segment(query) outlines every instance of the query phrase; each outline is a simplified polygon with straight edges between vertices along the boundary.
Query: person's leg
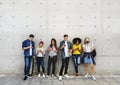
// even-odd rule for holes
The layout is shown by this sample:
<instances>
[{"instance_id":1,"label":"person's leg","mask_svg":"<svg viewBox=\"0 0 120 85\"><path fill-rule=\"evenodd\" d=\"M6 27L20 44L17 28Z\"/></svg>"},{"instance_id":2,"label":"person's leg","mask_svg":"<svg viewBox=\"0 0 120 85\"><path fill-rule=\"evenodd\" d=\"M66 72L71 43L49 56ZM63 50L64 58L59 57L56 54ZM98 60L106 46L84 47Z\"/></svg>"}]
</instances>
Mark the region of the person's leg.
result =
<instances>
[{"instance_id":1,"label":"person's leg","mask_svg":"<svg viewBox=\"0 0 120 85\"><path fill-rule=\"evenodd\" d=\"M27 75L27 73L28 63L28 59L25 55L24 60L25 64L24 69L24 75L28 76Z\"/></svg>"},{"instance_id":2,"label":"person's leg","mask_svg":"<svg viewBox=\"0 0 120 85\"><path fill-rule=\"evenodd\" d=\"M42 57L40 58L40 62L42 69L44 79L45 77L45 68L44 61L44 57Z\"/></svg>"},{"instance_id":3,"label":"person's leg","mask_svg":"<svg viewBox=\"0 0 120 85\"><path fill-rule=\"evenodd\" d=\"M88 66L89 64L87 62L85 65L86 74L85 77L88 77L88 71L89 73Z\"/></svg>"},{"instance_id":4,"label":"person's leg","mask_svg":"<svg viewBox=\"0 0 120 85\"><path fill-rule=\"evenodd\" d=\"M40 74L40 58L38 57L36 58L37 62L36 61L37 64L38 74Z\"/></svg>"},{"instance_id":5,"label":"person's leg","mask_svg":"<svg viewBox=\"0 0 120 85\"><path fill-rule=\"evenodd\" d=\"M25 64L24 69L24 76L25 74L24 80L26 80L29 73L30 65L31 65L30 58L27 56L25 56L24 59Z\"/></svg>"},{"instance_id":6,"label":"person's leg","mask_svg":"<svg viewBox=\"0 0 120 85\"><path fill-rule=\"evenodd\" d=\"M29 74L30 69L32 60L32 56L30 56L29 59L28 71L28 75L31 76L31 74Z\"/></svg>"},{"instance_id":7,"label":"person's leg","mask_svg":"<svg viewBox=\"0 0 120 85\"><path fill-rule=\"evenodd\" d=\"M59 79L61 82L62 78L63 72L65 65L65 59L62 59L62 63L59 75Z\"/></svg>"},{"instance_id":8,"label":"person's leg","mask_svg":"<svg viewBox=\"0 0 120 85\"><path fill-rule=\"evenodd\" d=\"M78 74L78 67L77 60L77 56L73 56L73 60L75 69L76 75Z\"/></svg>"},{"instance_id":9,"label":"person's leg","mask_svg":"<svg viewBox=\"0 0 120 85\"><path fill-rule=\"evenodd\" d=\"M50 75L50 71L51 65L51 59L49 55L48 62L47 73L47 75Z\"/></svg>"},{"instance_id":10,"label":"person's leg","mask_svg":"<svg viewBox=\"0 0 120 85\"><path fill-rule=\"evenodd\" d=\"M59 75L62 76L63 74L63 70L65 66L65 59L62 59L62 63Z\"/></svg>"},{"instance_id":11,"label":"person's leg","mask_svg":"<svg viewBox=\"0 0 120 85\"><path fill-rule=\"evenodd\" d=\"M43 57L40 58L42 70L42 71L44 75L45 71L44 59Z\"/></svg>"},{"instance_id":12,"label":"person's leg","mask_svg":"<svg viewBox=\"0 0 120 85\"><path fill-rule=\"evenodd\" d=\"M94 75L94 66L95 65L91 64L91 74Z\"/></svg>"},{"instance_id":13,"label":"person's leg","mask_svg":"<svg viewBox=\"0 0 120 85\"><path fill-rule=\"evenodd\" d=\"M24 60L25 63L24 68L24 76L25 76L23 80L26 80L27 78L27 71L28 63L28 59L25 55Z\"/></svg>"},{"instance_id":14,"label":"person's leg","mask_svg":"<svg viewBox=\"0 0 120 85\"><path fill-rule=\"evenodd\" d=\"M94 64L92 62L91 67L91 72L93 80L97 80L96 79L94 76Z\"/></svg>"},{"instance_id":15,"label":"person's leg","mask_svg":"<svg viewBox=\"0 0 120 85\"><path fill-rule=\"evenodd\" d=\"M31 64L31 58L26 56L25 55L24 61L25 59L25 65L24 69L25 75L28 75L29 73L30 68Z\"/></svg>"},{"instance_id":16,"label":"person's leg","mask_svg":"<svg viewBox=\"0 0 120 85\"><path fill-rule=\"evenodd\" d=\"M77 65L81 64L81 55L78 55L77 58Z\"/></svg>"},{"instance_id":17,"label":"person's leg","mask_svg":"<svg viewBox=\"0 0 120 85\"><path fill-rule=\"evenodd\" d=\"M65 60L65 65L66 63L65 67L65 71L64 74L66 75L68 70L69 62L70 57L67 57Z\"/></svg>"},{"instance_id":18,"label":"person's leg","mask_svg":"<svg viewBox=\"0 0 120 85\"><path fill-rule=\"evenodd\" d=\"M54 56L53 58L52 65L53 66L52 69L52 74L55 75L56 65L56 57L58 56Z\"/></svg>"}]
</instances>

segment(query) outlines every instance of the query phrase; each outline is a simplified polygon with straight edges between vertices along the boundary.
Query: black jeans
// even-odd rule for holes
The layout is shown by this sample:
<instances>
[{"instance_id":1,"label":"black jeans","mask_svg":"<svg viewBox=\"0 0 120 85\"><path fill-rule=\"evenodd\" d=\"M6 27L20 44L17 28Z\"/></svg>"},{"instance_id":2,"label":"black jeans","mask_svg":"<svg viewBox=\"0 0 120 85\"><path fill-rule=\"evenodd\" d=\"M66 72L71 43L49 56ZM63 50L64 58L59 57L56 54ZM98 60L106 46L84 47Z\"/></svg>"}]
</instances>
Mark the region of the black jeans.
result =
<instances>
[{"instance_id":1,"label":"black jeans","mask_svg":"<svg viewBox=\"0 0 120 85\"><path fill-rule=\"evenodd\" d=\"M38 73L40 73L40 64L42 68L42 72L45 73L45 69L44 62L44 57L37 57L37 63Z\"/></svg>"},{"instance_id":2,"label":"black jeans","mask_svg":"<svg viewBox=\"0 0 120 85\"><path fill-rule=\"evenodd\" d=\"M51 75L50 74L51 62L52 64L52 74L55 74L56 65L55 67L57 59L57 56L53 56L53 57L52 59L49 55L48 64L47 71L47 75Z\"/></svg>"},{"instance_id":3,"label":"black jeans","mask_svg":"<svg viewBox=\"0 0 120 85\"><path fill-rule=\"evenodd\" d=\"M68 74L67 73L69 62L70 57L66 57L65 59L62 59L62 64L59 75L62 76L63 75L63 71L65 67L65 69L64 74Z\"/></svg>"}]
</instances>

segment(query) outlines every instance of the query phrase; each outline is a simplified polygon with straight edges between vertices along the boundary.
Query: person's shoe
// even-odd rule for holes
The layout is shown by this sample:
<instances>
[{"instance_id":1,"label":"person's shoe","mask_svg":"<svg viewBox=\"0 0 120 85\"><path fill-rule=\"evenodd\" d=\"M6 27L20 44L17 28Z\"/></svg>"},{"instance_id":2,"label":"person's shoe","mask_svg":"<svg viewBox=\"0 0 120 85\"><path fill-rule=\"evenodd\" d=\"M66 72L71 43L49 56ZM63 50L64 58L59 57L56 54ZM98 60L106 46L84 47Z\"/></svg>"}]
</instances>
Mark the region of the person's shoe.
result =
<instances>
[{"instance_id":1,"label":"person's shoe","mask_svg":"<svg viewBox=\"0 0 120 85\"><path fill-rule=\"evenodd\" d=\"M59 81L62 81L62 76L59 76Z\"/></svg>"},{"instance_id":2,"label":"person's shoe","mask_svg":"<svg viewBox=\"0 0 120 85\"><path fill-rule=\"evenodd\" d=\"M86 73L85 78L88 78L88 74L87 75Z\"/></svg>"},{"instance_id":3,"label":"person's shoe","mask_svg":"<svg viewBox=\"0 0 120 85\"><path fill-rule=\"evenodd\" d=\"M50 75L46 75L46 78L50 77L48 76Z\"/></svg>"},{"instance_id":4,"label":"person's shoe","mask_svg":"<svg viewBox=\"0 0 120 85\"><path fill-rule=\"evenodd\" d=\"M76 76L80 76L80 74L78 73L76 73Z\"/></svg>"},{"instance_id":5,"label":"person's shoe","mask_svg":"<svg viewBox=\"0 0 120 85\"><path fill-rule=\"evenodd\" d=\"M38 77L40 77L40 74L38 74Z\"/></svg>"},{"instance_id":6,"label":"person's shoe","mask_svg":"<svg viewBox=\"0 0 120 85\"><path fill-rule=\"evenodd\" d=\"M32 75L30 74L26 75L30 78L32 78Z\"/></svg>"},{"instance_id":7,"label":"person's shoe","mask_svg":"<svg viewBox=\"0 0 120 85\"><path fill-rule=\"evenodd\" d=\"M95 82L96 80L96 79L93 75L92 78Z\"/></svg>"},{"instance_id":8,"label":"person's shoe","mask_svg":"<svg viewBox=\"0 0 120 85\"><path fill-rule=\"evenodd\" d=\"M43 78L45 78L45 74L43 74Z\"/></svg>"},{"instance_id":9,"label":"person's shoe","mask_svg":"<svg viewBox=\"0 0 120 85\"><path fill-rule=\"evenodd\" d=\"M69 76L67 74L63 75L67 78L69 78Z\"/></svg>"},{"instance_id":10,"label":"person's shoe","mask_svg":"<svg viewBox=\"0 0 120 85\"><path fill-rule=\"evenodd\" d=\"M54 74L52 74L52 77L54 77Z\"/></svg>"},{"instance_id":11,"label":"person's shoe","mask_svg":"<svg viewBox=\"0 0 120 85\"><path fill-rule=\"evenodd\" d=\"M29 74L27 76L31 77L33 75Z\"/></svg>"},{"instance_id":12,"label":"person's shoe","mask_svg":"<svg viewBox=\"0 0 120 85\"><path fill-rule=\"evenodd\" d=\"M25 80L23 81L27 80L28 77L26 75L23 80Z\"/></svg>"}]
</instances>

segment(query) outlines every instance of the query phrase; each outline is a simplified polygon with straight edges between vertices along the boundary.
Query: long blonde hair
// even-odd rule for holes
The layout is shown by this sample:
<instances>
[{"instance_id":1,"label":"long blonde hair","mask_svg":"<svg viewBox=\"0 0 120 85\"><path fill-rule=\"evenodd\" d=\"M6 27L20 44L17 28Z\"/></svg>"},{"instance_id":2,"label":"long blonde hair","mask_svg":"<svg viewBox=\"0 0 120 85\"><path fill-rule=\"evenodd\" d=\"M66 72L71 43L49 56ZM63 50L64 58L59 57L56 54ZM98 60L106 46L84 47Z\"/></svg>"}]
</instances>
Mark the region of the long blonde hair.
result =
<instances>
[{"instance_id":1,"label":"long blonde hair","mask_svg":"<svg viewBox=\"0 0 120 85\"><path fill-rule=\"evenodd\" d=\"M84 44L88 43L86 41L86 39L89 39L89 44L90 42L90 38L88 37L87 36L84 40Z\"/></svg>"}]
</instances>

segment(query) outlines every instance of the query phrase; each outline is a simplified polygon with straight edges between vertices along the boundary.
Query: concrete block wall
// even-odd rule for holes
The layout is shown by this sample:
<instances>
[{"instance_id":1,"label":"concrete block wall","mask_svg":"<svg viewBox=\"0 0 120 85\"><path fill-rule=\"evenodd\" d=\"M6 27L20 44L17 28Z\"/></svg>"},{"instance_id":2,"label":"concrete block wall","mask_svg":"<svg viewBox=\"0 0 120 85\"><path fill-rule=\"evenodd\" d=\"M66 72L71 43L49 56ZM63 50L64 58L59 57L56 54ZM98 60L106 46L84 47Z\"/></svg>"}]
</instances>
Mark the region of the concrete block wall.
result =
<instances>
[{"instance_id":1,"label":"concrete block wall","mask_svg":"<svg viewBox=\"0 0 120 85\"><path fill-rule=\"evenodd\" d=\"M56 38L59 47L59 42L63 39L63 35L67 33L69 35L69 39L71 42L74 37L79 37L83 39L87 36L89 36L94 44L97 50L98 55L97 56L97 60L96 73L99 74L120 74L120 63L119 65L120 57L120 37L119 39L120 33L120 28L119 30L120 24L119 25L120 19L120 0L0 0L0 73L23 73L24 62L23 53L21 46L22 41L26 39L30 33L32 33L36 36L34 40L36 44L36 48L40 39L44 40L45 44L45 48L48 46L52 37ZM74 69L72 60L71 59L69 69L69 73L72 74L74 73ZM61 60L59 56L57 64L58 65L57 72L59 71L61 63ZM84 68L81 64L79 67L79 71L84 74ZM47 59L46 57L46 61L47 63Z\"/></svg>"}]
</instances>

